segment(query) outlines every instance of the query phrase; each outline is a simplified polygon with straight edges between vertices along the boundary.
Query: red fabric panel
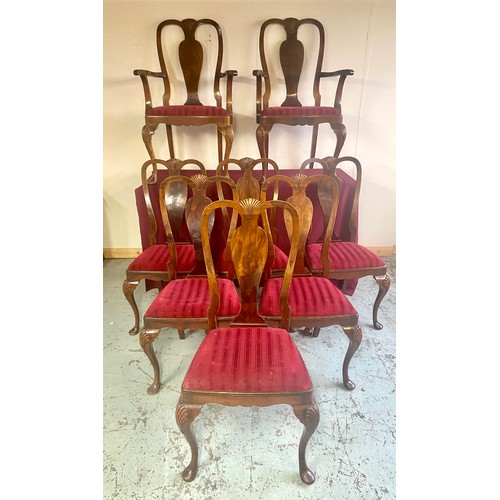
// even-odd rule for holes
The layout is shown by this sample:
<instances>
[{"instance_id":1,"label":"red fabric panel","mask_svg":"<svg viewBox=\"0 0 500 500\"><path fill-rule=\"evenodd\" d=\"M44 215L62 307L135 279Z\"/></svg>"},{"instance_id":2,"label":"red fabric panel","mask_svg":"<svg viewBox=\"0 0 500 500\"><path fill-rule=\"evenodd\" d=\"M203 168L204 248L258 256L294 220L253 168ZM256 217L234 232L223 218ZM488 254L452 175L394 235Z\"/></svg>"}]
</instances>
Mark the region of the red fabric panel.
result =
<instances>
[{"instance_id":1,"label":"red fabric panel","mask_svg":"<svg viewBox=\"0 0 500 500\"><path fill-rule=\"evenodd\" d=\"M329 260L331 265L331 269L338 269L338 270L381 267L385 267L385 262L378 256L361 245L351 242L332 242L329 247ZM318 243L306 246L306 257L310 265L311 269L315 270L322 269L321 258L321 244Z\"/></svg>"},{"instance_id":2,"label":"red fabric panel","mask_svg":"<svg viewBox=\"0 0 500 500\"><path fill-rule=\"evenodd\" d=\"M353 315L358 313L345 296L330 280L320 277L293 277L290 289L288 302L290 306L292 317L314 316ZM263 288L259 308L260 314L264 316L277 317L281 316L279 302L279 298L282 282L282 278L274 278L267 281Z\"/></svg>"},{"instance_id":3,"label":"red fabric panel","mask_svg":"<svg viewBox=\"0 0 500 500\"><path fill-rule=\"evenodd\" d=\"M167 266L169 259L169 252L168 245L164 244L159 245L154 245L145 249L142 253L133 260L127 270L134 271L167 271ZM193 245L179 245L177 248L177 258L176 269L179 271L190 271L195 265L195 257Z\"/></svg>"},{"instance_id":4,"label":"red fabric panel","mask_svg":"<svg viewBox=\"0 0 500 500\"><path fill-rule=\"evenodd\" d=\"M210 303L210 295L208 279L204 278L187 278L172 281L163 289L153 301L144 316L152 318L199 318L206 317ZM217 279L220 296L220 304L218 316L235 316L239 313L240 307L240 300L236 289L232 281L225 279Z\"/></svg>"},{"instance_id":5,"label":"red fabric panel","mask_svg":"<svg viewBox=\"0 0 500 500\"><path fill-rule=\"evenodd\" d=\"M311 106L289 107L284 107L269 107L262 111L262 116L331 116L329 115L337 116L341 114L341 113L338 109L333 107L319 106Z\"/></svg>"},{"instance_id":6,"label":"red fabric panel","mask_svg":"<svg viewBox=\"0 0 500 500\"><path fill-rule=\"evenodd\" d=\"M228 112L224 109L216 106L190 105L174 105L170 106L161 106L152 108L148 113L148 116L227 116Z\"/></svg>"},{"instance_id":7,"label":"red fabric panel","mask_svg":"<svg viewBox=\"0 0 500 500\"><path fill-rule=\"evenodd\" d=\"M194 356L183 382L183 389L198 391L236 392L241 393L269 393L310 391L313 387L310 378L301 356L289 333L284 329L265 327L238 327L236 328L218 328L209 332Z\"/></svg>"}]
</instances>

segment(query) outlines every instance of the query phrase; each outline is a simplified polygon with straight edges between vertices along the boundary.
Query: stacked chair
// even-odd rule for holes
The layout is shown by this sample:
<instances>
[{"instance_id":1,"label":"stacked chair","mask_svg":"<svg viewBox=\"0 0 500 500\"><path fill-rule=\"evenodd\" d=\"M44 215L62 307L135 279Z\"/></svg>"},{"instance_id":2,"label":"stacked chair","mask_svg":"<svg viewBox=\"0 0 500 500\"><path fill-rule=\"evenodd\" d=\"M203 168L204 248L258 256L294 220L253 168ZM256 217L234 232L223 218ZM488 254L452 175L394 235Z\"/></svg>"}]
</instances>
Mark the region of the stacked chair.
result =
<instances>
[{"instance_id":1,"label":"stacked chair","mask_svg":"<svg viewBox=\"0 0 500 500\"><path fill-rule=\"evenodd\" d=\"M122 290L134 313L134 325L129 334L139 334L139 342L152 367L152 384L146 389L149 396L160 392L161 370L153 345L162 329L175 329L181 341L189 330L205 330L205 335L185 374L175 412L176 421L191 450L191 460L181 475L185 481L193 481L198 471L198 445L191 425L204 405L251 406L290 405L304 428L299 444L299 475L304 484L314 483L315 475L306 464L305 449L319 422L319 408L315 401L311 378L291 333L316 338L323 327L340 326L350 342L342 364L342 385L350 391L357 387L349 375L349 363L363 340L357 311L347 298L349 284L363 276L373 275L380 287L373 309L373 328L383 328L376 318L379 306L390 285L384 261L357 243L357 219L362 164L354 157L339 157L347 134L340 106L345 79L354 72L349 69L326 72L322 70L325 36L323 25L315 19L268 19L262 24L258 44L262 69L256 70L256 139L261 158L230 158L233 139L232 83L236 70L222 72L223 37L221 27L212 19L165 20L157 26L156 43L161 71L134 70L142 81L145 98L145 123L141 134L150 158L141 167L142 194L146 208L149 228L143 252L129 265ZM312 125L311 157L286 176L269 154L269 134L274 125ZM217 125L218 165L208 171L198 159L180 160L175 157L172 126ZM313 105L304 105L297 99L298 86L306 52L298 34L302 25L311 25L319 36L313 81ZM202 104L199 92L205 50L196 36L199 27L215 32L215 58L213 89L215 104ZM278 27L285 37L278 47L287 97L280 106L273 105L271 95L280 79L275 79L269 61L266 31ZM339 209L342 180L338 164L351 161L357 170L354 199L346 214ZM183 76L187 98L184 104L172 104L171 85L176 79L169 75L172 55L176 53ZM336 137L333 157L315 158L319 125L328 123ZM160 290L144 312L142 326L133 293L142 279ZM159 124L165 124L170 159L157 159L152 140ZM337 90L330 106L321 103L320 79L338 76ZM175 51L166 50L166 29L176 29L183 37ZM149 80L160 79L163 85L162 105L155 105ZM347 217L350 230L348 241L336 235L340 216ZM323 224L320 237L312 237L313 219ZM219 80L226 78L226 102L223 106ZM321 169L309 171L317 163ZM311 193L320 201L313 203Z\"/></svg>"}]
</instances>

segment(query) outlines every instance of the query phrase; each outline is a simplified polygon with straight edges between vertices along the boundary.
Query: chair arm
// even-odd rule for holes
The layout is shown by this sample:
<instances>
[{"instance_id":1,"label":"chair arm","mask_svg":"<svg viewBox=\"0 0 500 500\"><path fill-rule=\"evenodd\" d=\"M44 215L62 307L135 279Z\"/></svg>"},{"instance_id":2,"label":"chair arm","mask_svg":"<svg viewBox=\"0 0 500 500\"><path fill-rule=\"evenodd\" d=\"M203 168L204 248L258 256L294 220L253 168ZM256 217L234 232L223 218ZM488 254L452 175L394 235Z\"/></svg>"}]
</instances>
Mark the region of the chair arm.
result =
<instances>
[{"instance_id":1,"label":"chair arm","mask_svg":"<svg viewBox=\"0 0 500 500\"><path fill-rule=\"evenodd\" d=\"M133 74L140 77L143 85L145 100L145 113L147 114L148 110L152 109L152 103L151 92L148 77L154 77L163 78L167 75L161 72L154 72L147 70L137 69L133 71Z\"/></svg>"},{"instance_id":2,"label":"chair arm","mask_svg":"<svg viewBox=\"0 0 500 500\"><path fill-rule=\"evenodd\" d=\"M262 79L267 76L263 70L254 70L252 74L256 77L256 115L257 123L261 122L260 121L260 117L262 110Z\"/></svg>"},{"instance_id":3,"label":"chair arm","mask_svg":"<svg viewBox=\"0 0 500 500\"><path fill-rule=\"evenodd\" d=\"M227 77L226 92L226 110L231 117L233 113L232 108L232 88L233 78L239 74L236 70L226 70L225 72L219 73L219 78Z\"/></svg>"},{"instance_id":4,"label":"chair arm","mask_svg":"<svg viewBox=\"0 0 500 500\"><path fill-rule=\"evenodd\" d=\"M321 72L319 77L327 77L338 76L340 77L338 82L335 96L334 107L339 109L341 112L341 101L344 83L348 75L349 76L354 75L354 71L351 69L342 69L344 70L339 70L331 72Z\"/></svg>"}]
</instances>

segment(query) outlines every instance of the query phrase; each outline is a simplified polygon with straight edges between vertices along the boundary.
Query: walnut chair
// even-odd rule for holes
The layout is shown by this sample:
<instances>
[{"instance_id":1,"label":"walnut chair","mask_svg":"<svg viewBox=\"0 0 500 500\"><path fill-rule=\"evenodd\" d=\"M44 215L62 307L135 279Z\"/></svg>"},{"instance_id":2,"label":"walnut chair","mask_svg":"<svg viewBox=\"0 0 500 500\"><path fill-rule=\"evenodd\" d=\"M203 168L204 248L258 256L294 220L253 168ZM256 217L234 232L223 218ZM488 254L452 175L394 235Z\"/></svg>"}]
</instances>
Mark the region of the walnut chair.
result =
<instances>
[{"instance_id":1,"label":"walnut chair","mask_svg":"<svg viewBox=\"0 0 500 500\"><path fill-rule=\"evenodd\" d=\"M217 175L229 175L229 165L235 165L241 169L242 175L236 182L239 201L248 198L259 199L260 195L261 185L268 176L269 166L271 166L275 175L279 173L279 168L277 164L274 160L267 158L251 159L253 158L246 157L239 159L227 159L222 161L217 165L216 172ZM271 273L276 273L283 274L285 268L289 257L276 245L274 245L274 260L271 267ZM219 261L216 266L219 275L223 276L227 276L227 264L223 261L224 253L221 253ZM221 183L217 183L218 196L220 200L225 198L223 187ZM270 229L275 232L275 224L272 223L275 216L275 208L271 208L270 219L271 224ZM222 209L224 224L228 228L229 221L227 210ZM258 180L255 175L256 165L261 167L261 174ZM277 199L278 193L276 184L272 199ZM272 238L276 239L276 233L274 233Z\"/></svg>"},{"instance_id":2,"label":"walnut chair","mask_svg":"<svg viewBox=\"0 0 500 500\"><path fill-rule=\"evenodd\" d=\"M281 175L269 177L262 185L261 200L266 199L266 194L269 184L277 181L288 183L292 189L292 194L286 201L295 207L299 215L300 231L297 256L290 288L288 300L291 311L290 328L295 329L303 328L302 334L315 337L319 335L320 328L332 325L340 325L350 342L343 363L342 374L344 387L350 390L355 388L354 382L350 379L348 371L351 358L358 349L362 339L362 331L358 324L358 313L346 297L328 278L328 261L320 276L313 276L305 263L305 246L310 229L313 213L313 205L306 193L307 187L313 183L320 184L328 184L334 200L338 202L339 188L337 179L324 175L307 176L300 173L292 177ZM282 320L280 289L284 279L280 277L275 277L266 281L262 290L259 312L270 325L280 324ZM328 241L333 231L337 203L332 203L325 235ZM287 213L284 213L287 233L291 234L291 223ZM325 242L325 252L329 248Z\"/></svg>"},{"instance_id":3,"label":"walnut chair","mask_svg":"<svg viewBox=\"0 0 500 500\"><path fill-rule=\"evenodd\" d=\"M123 292L132 309L134 316L134 326L128 333L135 336L139 331L139 311L134 296L134 292L141 280L147 279L158 283L159 290L171 279L167 267L170 256L168 245L157 243L157 217L152 206L150 194L150 186L158 184L158 166L164 166L168 171L169 175L180 175L183 167L194 166L200 168L200 173L205 174L205 166L197 160L191 159L185 160L171 159L166 161L162 160L148 160L141 166L141 182L148 215L149 225L148 231L149 245L145 250L131 262L126 271L126 277L123 284ZM193 247L181 230L182 224L183 209L186 203L188 191L185 182L174 182L169 184L165 199L162 208L168 211L173 240L180 245L177 252L176 273L179 277L187 275L195 265L195 256ZM148 175L150 165L153 171Z\"/></svg>"},{"instance_id":4,"label":"walnut chair","mask_svg":"<svg viewBox=\"0 0 500 500\"><path fill-rule=\"evenodd\" d=\"M378 330L384 327L378 320L378 313L379 307L390 286L390 280L387 274L386 262L365 247L357 243L357 226L355 222L358 216L359 197L362 175L361 164L359 160L350 156L340 158L328 157L321 159L314 159L306 160L301 166L302 170L313 162L317 162L323 165L324 173L337 179L336 170L337 166L343 162L349 162L354 164L356 172L356 184L352 207L349 215L350 241L343 241L333 232L327 253L322 242L309 243L306 247L306 260L313 275L324 275L322 270L329 268L328 275L330 279L340 280L341 289L345 288L347 280L361 278L367 276L373 276L379 286L379 290L373 306L373 327ZM328 184L318 184L318 195L321 207L325 217L325 229L332 200L332 194Z\"/></svg>"},{"instance_id":5,"label":"walnut chair","mask_svg":"<svg viewBox=\"0 0 500 500\"><path fill-rule=\"evenodd\" d=\"M155 158L152 138L160 124L165 124L170 157L175 158L172 126L199 126L211 124L217 126L218 155L219 161L229 157L233 141L232 81L237 72L233 70L221 71L223 55L223 39L221 27L214 20L208 19L195 20L190 18L182 20L168 19L158 25L156 33L156 44L161 72L155 72L136 68L133 73L141 78L145 97L145 124L142 130L143 140L151 159ZM204 47L195 36L199 26L208 26L214 34L213 38L216 48L214 56L215 66L209 69L213 75L213 93L214 101L211 105L201 103L199 92L204 66L204 54L208 54L208 45ZM182 104L171 103L171 85L183 78L187 96L186 101ZM153 98L149 78L160 78L163 83L163 97L161 105L153 105ZM169 38L165 36L181 28L184 38L177 47L166 48L163 43ZM226 78L226 91L225 106L223 106L220 86L222 78ZM183 75L173 74L173 66L177 62L180 66ZM223 136L225 140L224 156L222 156L222 140Z\"/></svg>"},{"instance_id":6,"label":"walnut chair","mask_svg":"<svg viewBox=\"0 0 500 500\"><path fill-rule=\"evenodd\" d=\"M300 478L305 484L312 484L316 477L307 465L305 458L306 447L319 422L319 409L314 399L311 379L300 354L288 331L289 313L284 312L281 328L270 328L257 311L257 292L264 267L269 264L268 251L273 249L268 224L265 229L259 226L258 219L269 206L282 207L290 213L295 236L298 231L298 216L293 207L282 201L259 202L253 199L245 199L237 203L229 200L214 202L204 210L202 222L202 239L210 289L210 305L208 315L210 330L195 354L184 378L178 403L175 412L177 424L187 440L191 450L191 460L181 475L186 482L196 479L198 465L198 445L191 425L205 404L216 404L228 406L265 406L281 404L291 405L295 414L304 427L298 448ZM228 241L230 253L241 289L241 311L228 327L220 327L215 313L220 307L221 298L207 236L207 221L212 212L219 207L231 208L241 215L241 226L231 231ZM296 236L292 241L287 271L283 280L283 310L287 309L286 298L297 248Z\"/></svg>"},{"instance_id":7,"label":"walnut chair","mask_svg":"<svg viewBox=\"0 0 500 500\"><path fill-rule=\"evenodd\" d=\"M162 328L176 328L180 339L185 339L185 329L208 329L207 313L210 297L202 246L200 224L203 210L213 201L205 195L208 186L215 182L224 182L230 185L235 199L237 199L237 192L235 184L230 178L222 176L207 177L198 173L191 177L177 176L167 177L162 183L160 189L160 200L170 254L170 258L167 267L171 279L153 300L144 315L144 326L141 330L139 340L141 346L153 366L153 382L146 392L151 395L156 394L160 387L160 375L159 364L153 348L153 343ZM185 220L191 238L195 263L189 274L183 279L177 279L178 258L182 257L181 246L175 244L167 210L163 209L169 184L183 182L191 188L192 196L186 201ZM227 323L236 316L239 310L239 301L237 291L232 281L225 279L219 279L218 284L225 299L218 312L219 320ZM211 233L214 222L213 216L207 223L207 231Z\"/></svg>"},{"instance_id":8,"label":"walnut chair","mask_svg":"<svg viewBox=\"0 0 500 500\"><path fill-rule=\"evenodd\" d=\"M339 156L346 138L346 128L343 122L341 103L344 84L347 76L355 74L353 70L345 69L329 72L322 71L325 42L324 26L317 20L309 18L299 20L295 18L278 19L274 18L265 21L261 26L259 40L259 50L262 69L253 71L256 81L256 120L258 124L256 136L261 157L269 157L269 133L274 125L312 125L311 157L315 156L319 124L329 124L336 137L335 157ZM310 98L311 105L303 105L298 97L299 81L303 73L305 48L299 37L299 28L304 25L311 25L317 28L319 43L313 79L313 86ZM282 26L285 39L279 47L279 60L274 65L281 67L286 88L286 98L279 107L270 103L272 92L279 94L283 86L280 74L274 78L268 68L273 68L274 60L278 58L277 47L274 51L276 55L272 56L271 44L266 44L266 31L274 25ZM323 105L320 90L320 80L329 77L339 77L332 105Z\"/></svg>"}]
</instances>

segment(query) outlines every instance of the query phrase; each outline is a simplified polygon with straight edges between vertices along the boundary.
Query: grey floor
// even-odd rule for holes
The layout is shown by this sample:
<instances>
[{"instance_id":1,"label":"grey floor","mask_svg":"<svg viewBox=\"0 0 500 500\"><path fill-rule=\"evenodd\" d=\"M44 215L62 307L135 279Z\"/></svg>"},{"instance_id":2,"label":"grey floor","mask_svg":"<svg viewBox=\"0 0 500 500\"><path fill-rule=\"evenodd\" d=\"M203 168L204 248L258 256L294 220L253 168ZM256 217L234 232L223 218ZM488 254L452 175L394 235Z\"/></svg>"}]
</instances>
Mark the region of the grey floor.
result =
<instances>
[{"instance_id":1,"label":"grey floor","mask_svg":"<svg viewBox=\"0 0 500 500\"><path fill-rule=\"evenodd\" d=\"M203 331L187 331L186 340L180 341L175 330L162 330L154 346L161 366L161 389L157 395L150 396L145 392L151 381L151 366L139 344L138 337L127 334L133 323L132 310L122 294L122 284L129 259L104 260L104 357L103 394L104 398L103 439L104 452L103 495L104 500L209 499L313 499L362 500L391 499L396 497L396 413L396 276L395 257L385 258L392 285L380 308L379 319L385 327L378 332L371 327L371 309L378 287L371 277L361 279L355 293L350 299L358 311L364 338L350 365L350 376L357 386L351 393L341 385L341 367L348 341L339 326L322 329L318 338L308 338L292 333L311 375L320 412L320 422L308 445L306 457L309 465L316 475L316 482L308 487L299 479L297 452L302 426L288 406L283 405L261 408L205 406L193 425L200 449L199 474L192 483L183 482L180 473L190 460L189 446L176 425L174 411L183 377L193 354L205 336ZM142 282L136 291L137 302L142 315L158 290L146 291Z\"/></svg>"}]
</instances>

